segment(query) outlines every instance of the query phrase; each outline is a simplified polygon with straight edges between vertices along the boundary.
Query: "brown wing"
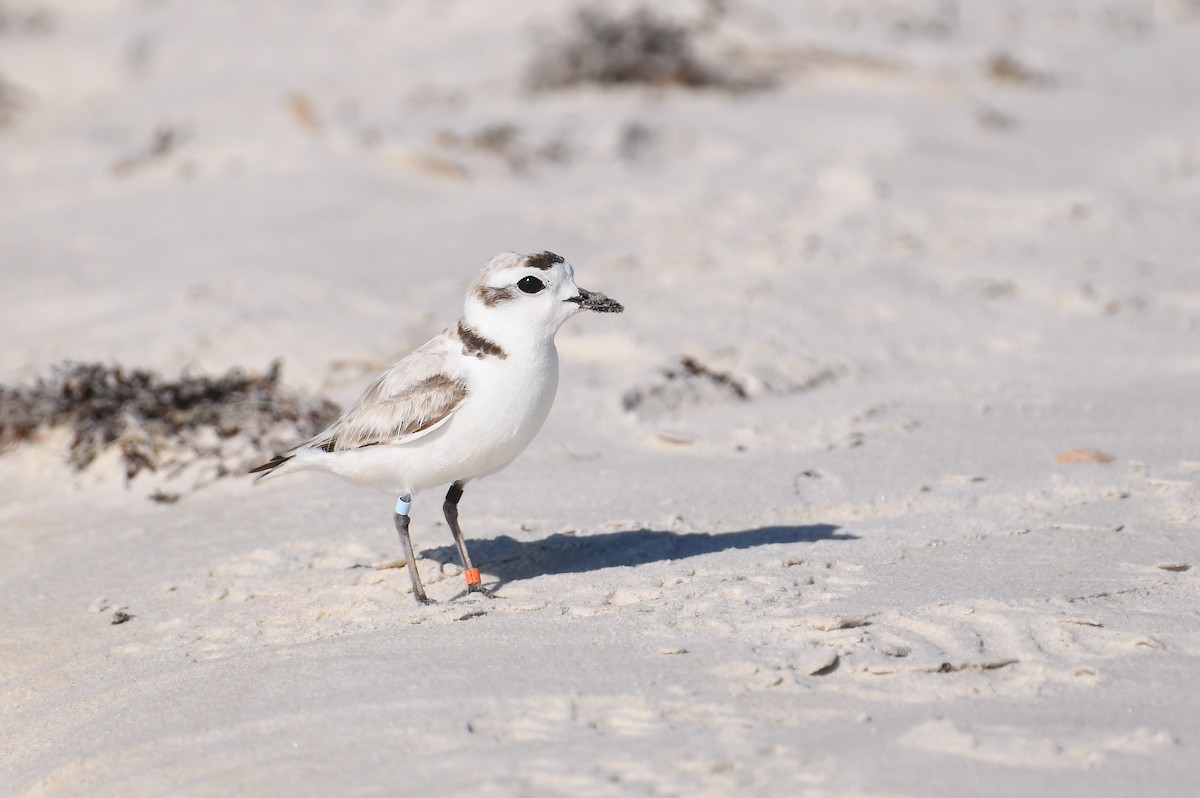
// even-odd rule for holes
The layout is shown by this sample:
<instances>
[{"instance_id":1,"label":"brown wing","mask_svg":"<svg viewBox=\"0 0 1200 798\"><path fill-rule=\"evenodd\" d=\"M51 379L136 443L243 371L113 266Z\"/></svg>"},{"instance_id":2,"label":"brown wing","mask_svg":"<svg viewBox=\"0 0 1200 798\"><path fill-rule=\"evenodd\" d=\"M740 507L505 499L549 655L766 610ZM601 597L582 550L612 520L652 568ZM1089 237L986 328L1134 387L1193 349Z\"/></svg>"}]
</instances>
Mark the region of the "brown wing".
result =
<instances>
[{"instance_id":1,"label":"brown wing","mask_svg":"<svg viewBox=\"0 0 1200 798\"><path fill-rule=\"evenodd\" d=\"M403 442L431 429L449 417L460 405L467 395L467 388L463 382L442 374L436 374L405 387L401 392L387 398L362 402L351 409L331 427L307 445L330 452L361 448L367 446ZM363 399L371 398L371 390Z\"/></svg>"},{"instance_id":2,"label":"brown wing","mask_svg":"<svg viewBox=\"0 0 1200 798\"><path fill-rule=\"evenodd\" d=\"M445 421L460 405L468 393L464 377L452 369L457 358L461 358L461 344L446 330L432 339L380 375L333 425L301 447L322 449L331 452L382 444L399 443L427 433Z\"/></svg>"}]
</instances>

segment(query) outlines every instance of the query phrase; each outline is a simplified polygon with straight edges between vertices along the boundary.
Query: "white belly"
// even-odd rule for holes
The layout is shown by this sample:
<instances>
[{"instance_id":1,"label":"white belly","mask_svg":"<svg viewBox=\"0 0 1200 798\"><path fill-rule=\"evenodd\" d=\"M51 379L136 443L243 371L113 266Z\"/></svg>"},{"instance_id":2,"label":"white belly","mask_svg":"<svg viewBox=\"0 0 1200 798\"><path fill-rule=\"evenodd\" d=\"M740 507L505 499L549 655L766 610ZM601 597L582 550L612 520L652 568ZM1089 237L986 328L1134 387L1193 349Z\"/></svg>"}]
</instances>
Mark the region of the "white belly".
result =
<instances>
[{"instance_id":1,"label":"white belly","mask_svg":"<svg viewBox=\"0 0 1200 798\"><path fill-rule=\"evenodd\" d=\"M558 379L557 353L551 348L549 356L528 362L488 359L472 364L468 396L442 427L409 443L372 446L332 453L314 452L296 466L326 470L351 481L375 487L395 495L410 495L438 485L485 476L504 468L528 446L544 424L554 400Z\"/></svg>"}]
</instances>

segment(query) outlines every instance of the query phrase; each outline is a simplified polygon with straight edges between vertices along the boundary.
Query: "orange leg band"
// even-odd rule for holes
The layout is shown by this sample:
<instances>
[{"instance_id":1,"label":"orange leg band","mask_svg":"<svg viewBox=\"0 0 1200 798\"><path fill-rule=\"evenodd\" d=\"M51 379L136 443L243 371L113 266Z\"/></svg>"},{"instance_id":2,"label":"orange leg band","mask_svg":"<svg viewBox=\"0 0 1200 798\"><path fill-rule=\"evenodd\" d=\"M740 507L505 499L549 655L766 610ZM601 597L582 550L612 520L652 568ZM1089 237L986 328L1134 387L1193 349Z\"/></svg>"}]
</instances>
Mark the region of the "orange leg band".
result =
<instances>
[{"instance_id":1,"label":"orange leg band","mask_svg":"<svg viewBox=\"0 0 1200 798\"><path fill-rule=\"evenodd\" d=\"M478 568L472 568L464 571L464 575L468 586L476 585L481 583L480 572Z\"/></svg>"}]
</instances>

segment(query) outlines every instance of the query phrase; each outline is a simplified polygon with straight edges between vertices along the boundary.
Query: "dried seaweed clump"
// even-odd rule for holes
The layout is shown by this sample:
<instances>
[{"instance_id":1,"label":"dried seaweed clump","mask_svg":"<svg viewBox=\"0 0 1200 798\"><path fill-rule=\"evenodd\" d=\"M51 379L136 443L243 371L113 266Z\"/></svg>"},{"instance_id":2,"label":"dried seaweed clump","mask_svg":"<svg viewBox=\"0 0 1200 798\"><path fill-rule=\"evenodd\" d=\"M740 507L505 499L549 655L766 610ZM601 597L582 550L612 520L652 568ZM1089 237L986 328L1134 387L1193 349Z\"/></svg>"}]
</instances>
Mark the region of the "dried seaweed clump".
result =
<instances>
[{"instance_id":1,"label":"dried seaweed clump","mask_svg":"<svg viewBox=\"0 0 1200 798\"><path fill-rule=\"evenodd\" d=\"M472 133L464 135L448 130L442 130L437 135L437 142L443 146L462 152L481 153L498 159L504 163L512 174L524 174L530 172L534 166L545 164L564 164L571 158L570 146L564 139L557 137L549 139L539 145L524 141L521 128L509 123L497 123L483 127Z\"/></svg>"},{"instance_id":2,"label":"dried seaweed clump","mask_svg":"<svg viewBox=\"0 0 1200 798\"><path fill-rule=\"evenodd\" d=\"M547 41L528 69L528 85L535 90L563 89L584 84L673 86L743 90L765 87L767 83L763 76L740 74L732 68L707 62L698 55L695 41L697 29L663 18L641 6L622 16L595 7L578 10L568 31Z\"/></svg>"},{"instance_id":3,"label":"dried seaweed clump","mask_svg":"<svg viewBox=\"0 0 1200 798\"><path fill-rule=\"evenodd\" d=\"M623 408L641 418L651 420L677 414L689 407L751 401L768 396L807 392L834 382L844 376L846 369L841 364L823 362L801 356L789 356L771 364L747 362L735 370L720 369L689 356L682 356L676 365L661 369L657 379L628 390L622 398Z\"/></svg>"},{"instance_id":4,"label":"dried seaweed clump","mask_svg":"<svg viewBox=\"0 0 1200 798\"><path fill-rule=\"evenodd\" d=\"M14 84L8 81L0 75L0 129L8 126L15 122L18 117L28 104L27 94Z\"/></svg>"},{"instance_id":5,"label":"dried seaweed clump","mask_svg":"<svg viewBox=\"0 0 1200 798\"><path fill-rule=\"evenodd\" d=\"M0 387L0 452L37 437L43 431L64 427L70 434L68 461L77 471L88 467L105 452L116 449L127 481L148 470L172 479L191 466L205 466L197 480L218 478L240 470L265 452L283 449L318 432L338 416L338 406L326 400L305 397L283 389L280 383L281 364L276 360L264 374L247 374L236 368L219 377L185 375L171 381L153 372L97 363L62 363L31 386Z\"/></svg>"}]
</instances>

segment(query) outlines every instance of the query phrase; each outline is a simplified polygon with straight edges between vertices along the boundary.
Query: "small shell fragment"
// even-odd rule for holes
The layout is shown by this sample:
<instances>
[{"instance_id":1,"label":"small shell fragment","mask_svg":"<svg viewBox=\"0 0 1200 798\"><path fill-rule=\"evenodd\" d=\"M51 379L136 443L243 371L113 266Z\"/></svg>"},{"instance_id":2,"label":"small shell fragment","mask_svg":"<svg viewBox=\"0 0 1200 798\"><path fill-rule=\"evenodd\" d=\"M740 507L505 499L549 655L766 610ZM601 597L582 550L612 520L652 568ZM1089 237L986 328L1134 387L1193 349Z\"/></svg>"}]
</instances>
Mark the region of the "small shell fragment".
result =
<instances>
[{"instance_id":1,"label":"small shell fragment","mask_svg":"<svg viewBox=\"0 0 1200 798\"><path fill-rule=\"evenodd\" d=\"M1087 448L1077 448L1062 452L1053 458L1053 464L1093 464L1108 463L1116 460L1114 456L1099 450Z\"/></svg>"}]
</instances>

